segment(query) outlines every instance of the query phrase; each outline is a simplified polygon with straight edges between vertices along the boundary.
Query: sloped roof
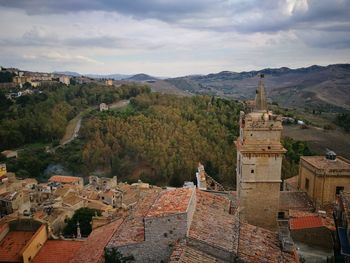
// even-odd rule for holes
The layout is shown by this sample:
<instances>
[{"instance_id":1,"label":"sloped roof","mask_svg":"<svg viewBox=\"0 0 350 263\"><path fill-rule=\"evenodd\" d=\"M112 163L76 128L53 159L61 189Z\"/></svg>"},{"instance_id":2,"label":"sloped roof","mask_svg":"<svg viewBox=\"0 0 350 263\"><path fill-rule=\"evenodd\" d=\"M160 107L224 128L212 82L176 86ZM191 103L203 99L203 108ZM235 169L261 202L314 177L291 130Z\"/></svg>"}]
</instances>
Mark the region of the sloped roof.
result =
<instances>
[{"instance_id":1,"label":"sloped roof","mask_svg":"<svg viewBox=\"0 0 350 263\"><path fill-rule=\"evenodd\" d=\"M294 191L281 191L280 194L280 201L279 206L280 210L289 210L291 209L296 210L309 211L313 211L314 209L313 204L311 200L308 196L306 192Z\"/></svg>"},{"instance_id":2,"label":"sloped roof","mask_svg":"<svg viewBox=\"0 0 350 263\"><path fill-rule=\"evenodd\" d=\"M20 262L21 260L21 251L27 244L33 236L35 232L31 231L11 231L1 240L0 245L0 262Z\"/></svg>"},{"instance_id":3,"label":"sloped roof","mask_svg":"<svg viewBox=\"0 0 350 263\"><path fill-rule=\"evenodd\" d=\"M80 178L81 179L80 177L68 176L55 175L51 177L50 177L49 181L52 182L68 183L79 182Z\"/></svg>"},{"instance_id":4,"label":"sloped roof","mask_svg":"<svg viewBox=\"0 0 350 263\"><path fill-rule=\"evenodd\" d=\"M80 241L64 240L47 240L43 247L40 250L33 260L32 263L54 263L69 262L80 248L84 242Z\"/></svg>"},{"instance_id":5,"label":"sloped roof","mask_svg":"<svg viewBox=\"0 0 350 263\"><path fill-rule=\"evenodd\" d=\"M298 262L294 253L283 252L281 248L277 233L258 227L244 223L240 223L240 237L238 251L238 257L245 262L252 262L257 263L262 262L277 263L284 262L282 263L294 262Z\"/></svg>"},{"instance_id":6,"label":"sloped roof","mask_svg":"<svg viewBox=\"0 0 350 263\"><path fill-rule=\"evenodd\" d=\"M177 188L163 191L151 207L149 211L145 217L158 217L176 213L186 213L192 195L195 190L194 188Z\"/></svg>"},{"instance_id":7,"label":"sloped roof","mask_svg":"<svg viewBox=\"0 0 350 263\"><path fill-rule=\"evenodd\" d=\"M181 242L183 243L179 243L175 246L173 251L170 257L168 262L171 263L206 263L223 262L208 254L193 247L186 245L185 242Z\"/></svg>"},{"instance_id":8,"label":"sloped roof","mask_svg":"<svg viewBox=\"0 0 350 263\"><path fill-rule=\"evenodd\" d=\"M227 198L210 193L197 190L196 202L196 207L190 228L189 237L225 250L231 252L236 252L238 235L238 221L236 216L229 214L230 202Z\"/></svg>"},{"instance_id":9,"label":"sloped roof","mask_svg":"<svg viewBox=\"0 0 350 263\"><path fill-rule=\"evenodd\" d=\"M105 246L106 246L113 235L117 230L122 223L124 219L119 219L100 227L94 229L87 239L81 246L74 256L70 261L70 263L82 263L80 262L88 263L92 263L103 262L104 250Z\"/></svg>"},{"instance_id":10,"label":"sloped roof","mask_svg":"<svg viewBox=\"0 0 350 263\"><path fill-rule=\"evenodd\" d=\"M293 218L289 220L290 229L293 230L298 230L302 229L313 228L321 227L324 225L320 216L304 216L306 217Z\"/></svg>"}]
</instances>

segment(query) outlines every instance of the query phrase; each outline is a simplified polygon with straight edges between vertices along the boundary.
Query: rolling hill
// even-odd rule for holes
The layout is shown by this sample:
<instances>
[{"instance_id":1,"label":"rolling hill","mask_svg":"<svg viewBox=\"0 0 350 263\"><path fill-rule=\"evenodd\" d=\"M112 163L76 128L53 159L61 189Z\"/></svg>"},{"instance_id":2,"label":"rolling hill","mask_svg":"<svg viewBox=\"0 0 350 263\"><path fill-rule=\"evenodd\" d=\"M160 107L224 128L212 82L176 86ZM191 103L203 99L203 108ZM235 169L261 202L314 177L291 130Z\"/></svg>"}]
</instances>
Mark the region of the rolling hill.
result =
<instances>
[{"instance_id":1,"label":"rolling hill","mask_svg":"<svg viewBox=\"0 0 350 263\"><path fill-rule=\"evenodd\" d=\"M265 76L265 84L268 96L271 101L276 102L286 107L297 108L305 108L325 111L336 112L350 110L350 64L336 64L323 67L314 65L306 68L291 69L286 67L271 69L269 68L257 71L241 72L235 72L225 71L213 74L190 76L166 79L165 81L170 83L178 89L197 94L208 94L245 100L254 98L256 88L258 79L258 74L263 73Z\"/></svg>"}]
</instances>

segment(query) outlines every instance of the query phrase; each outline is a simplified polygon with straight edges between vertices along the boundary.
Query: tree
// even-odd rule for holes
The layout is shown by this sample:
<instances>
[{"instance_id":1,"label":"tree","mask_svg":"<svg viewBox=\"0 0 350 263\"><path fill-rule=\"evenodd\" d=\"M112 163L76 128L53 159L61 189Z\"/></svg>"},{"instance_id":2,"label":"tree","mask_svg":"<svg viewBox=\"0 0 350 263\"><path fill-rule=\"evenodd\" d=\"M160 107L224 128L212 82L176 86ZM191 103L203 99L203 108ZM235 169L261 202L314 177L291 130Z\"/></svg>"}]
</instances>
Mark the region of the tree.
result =
<instances>
[{"instance_id":1,"label":"tree","mask_svg":"<svg viewBox=\"0 0 350 263\"><path fill-rule=\"evenodd\" d=\"M110 249L105 249L105 263L126 263L131 262L135 260L133 256L123 256L121 252L119 252L116 248L112 248Z\"/></svg>"},{"instance_id":2,"label":"tree","mask_svg":"<svg viewBox=\"0 0 350 263\"><path fill-rule=\"evenodd\" d=\"M99 217L102 213L98 210L84 207L77 210L75 212L72 218L67 220L67 224L63 231L64 236L68 236L70 237L74 235L75 237L77 234L77 224L79 221L81 231L81 235L85 237L89 235L91 233L92 229L91 223L92 217L96 215L96 213Z\"/></svg>"}]
</instances>

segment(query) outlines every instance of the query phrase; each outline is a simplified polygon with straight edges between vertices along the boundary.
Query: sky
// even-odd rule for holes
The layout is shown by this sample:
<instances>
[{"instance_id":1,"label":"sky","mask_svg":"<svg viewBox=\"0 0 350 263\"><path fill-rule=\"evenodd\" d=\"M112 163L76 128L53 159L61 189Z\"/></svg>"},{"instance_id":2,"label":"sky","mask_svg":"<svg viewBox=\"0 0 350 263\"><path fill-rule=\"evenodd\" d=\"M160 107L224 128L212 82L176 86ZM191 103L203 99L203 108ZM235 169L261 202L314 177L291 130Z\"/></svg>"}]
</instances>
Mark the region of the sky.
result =
<instances>
[{"instance_id":1,"label":"sky","mask_svg":"<svg viewBox=\"0 0 350 263\"><path fill-rule=\"evenodd\" d=\"M26 70L49 72L56 71L74 71L84 74L90 73L103 74L117 73L124 74L146 73L151 75L168 77L219 72L225 70L240 72L265 68L288 67L295 68L309 66L316 64L321 65L350 62L350 0L177 0L23 0L0 0L0 65L7 67L16 67Z\"/></svg>"}]
</instances>

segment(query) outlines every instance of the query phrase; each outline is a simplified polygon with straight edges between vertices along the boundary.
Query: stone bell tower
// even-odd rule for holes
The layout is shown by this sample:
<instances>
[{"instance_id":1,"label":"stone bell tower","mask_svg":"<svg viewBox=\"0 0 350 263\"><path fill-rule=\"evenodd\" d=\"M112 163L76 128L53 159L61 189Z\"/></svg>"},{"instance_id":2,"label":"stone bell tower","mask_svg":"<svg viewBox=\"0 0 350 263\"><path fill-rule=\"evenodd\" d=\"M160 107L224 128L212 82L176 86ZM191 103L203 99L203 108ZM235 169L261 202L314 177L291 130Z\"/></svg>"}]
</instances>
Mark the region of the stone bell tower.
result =
<instances>
[{"instance_id":1,"label":"stone bell tower","mask_svg":"<svg viewBox=\"0 0 350 263\"><path fill-rule=\"evenodd\" d=\"M258 226L273 230L277 229L277 221L279 206L281 175L282 156L286 151L283 147L280 141L282 128L282 123L281 116L275 115L270 111L268 111L264 85L264 75L261 74L258 87L256 91L255 106L253 112L249 113L240 112L240 135L235 143L237 148L237 167L236 171L237 177L237 193L240 209L240 216L249 223Z\"/></svg>"}]
</instances>

